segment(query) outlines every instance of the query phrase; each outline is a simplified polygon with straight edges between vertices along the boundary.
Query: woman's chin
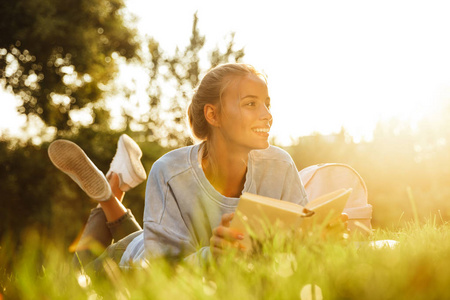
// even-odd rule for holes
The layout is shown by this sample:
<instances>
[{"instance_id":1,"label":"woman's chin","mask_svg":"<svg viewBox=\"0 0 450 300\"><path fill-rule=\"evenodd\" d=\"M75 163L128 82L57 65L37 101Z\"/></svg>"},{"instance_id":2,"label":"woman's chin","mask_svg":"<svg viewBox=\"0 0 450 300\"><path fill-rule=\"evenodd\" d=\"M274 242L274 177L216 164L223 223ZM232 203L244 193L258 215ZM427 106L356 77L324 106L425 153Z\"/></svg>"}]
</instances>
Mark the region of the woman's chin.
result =
<instances>
[{"instance_id":1,"label":"woman's chin","mask_svg":"<svg viewBox=\"0 0 450 300\"><path fill-rule=\"evenodd\" d=\"M267 149L270 145L268 139L267 141L261 142L260 141L256 147L256 144L254 149L256 150L260 150Z\"/></svg>"}]
</instances>

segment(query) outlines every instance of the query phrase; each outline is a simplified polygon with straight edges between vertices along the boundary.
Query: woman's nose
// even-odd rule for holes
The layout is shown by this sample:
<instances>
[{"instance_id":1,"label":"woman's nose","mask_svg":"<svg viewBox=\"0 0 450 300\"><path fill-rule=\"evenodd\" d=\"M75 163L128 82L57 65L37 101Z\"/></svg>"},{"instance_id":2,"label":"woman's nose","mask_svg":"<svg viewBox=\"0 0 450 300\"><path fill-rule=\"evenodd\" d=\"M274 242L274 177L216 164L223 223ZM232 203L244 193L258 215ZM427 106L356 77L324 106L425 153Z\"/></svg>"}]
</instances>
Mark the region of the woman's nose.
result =
<instances>
[{"instance_id":1,"label":"woman's nose","mask_svg":"<svg viewBox=\"0 0 450 300\"><path fill-rule=\"evenodd\" d=\"M272 119L272 115L268 107L264 105L262 107L261 115L261 119L265 119L269 121L273 120Z\"/></svg>"}]
</instances>

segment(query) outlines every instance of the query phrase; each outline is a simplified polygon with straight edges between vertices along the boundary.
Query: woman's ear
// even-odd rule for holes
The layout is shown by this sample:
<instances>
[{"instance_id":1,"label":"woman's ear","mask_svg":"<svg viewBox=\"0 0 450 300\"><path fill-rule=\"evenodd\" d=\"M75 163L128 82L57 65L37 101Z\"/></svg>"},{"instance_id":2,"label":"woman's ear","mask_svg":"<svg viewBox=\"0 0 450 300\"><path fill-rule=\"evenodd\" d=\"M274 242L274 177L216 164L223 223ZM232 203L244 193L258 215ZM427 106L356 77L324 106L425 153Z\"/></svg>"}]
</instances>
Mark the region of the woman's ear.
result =
<instances>
[{"instance_id":1,"label":"woman's ear","mask_svg":"<svg viewBox=\"0 0 450 300\"><path fill-rule=\"evenodd\" d=\"M220 127L219 116L218 108L214 105L210 104L206 104L204 107L204 112L205 118L209 124L215 127Z\"/></svg>"}]
</instances>

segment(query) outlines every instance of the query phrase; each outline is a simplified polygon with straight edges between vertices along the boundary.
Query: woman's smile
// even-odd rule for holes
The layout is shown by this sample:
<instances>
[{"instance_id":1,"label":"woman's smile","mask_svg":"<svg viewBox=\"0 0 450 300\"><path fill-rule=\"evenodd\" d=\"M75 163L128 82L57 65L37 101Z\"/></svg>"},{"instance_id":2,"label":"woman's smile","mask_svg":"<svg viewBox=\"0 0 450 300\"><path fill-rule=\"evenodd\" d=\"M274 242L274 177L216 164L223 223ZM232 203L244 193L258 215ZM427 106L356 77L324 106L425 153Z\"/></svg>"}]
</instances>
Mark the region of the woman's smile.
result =
<instances>
[{"instance_id":1,"label":"woman's smile","mask_svg":"<svg viewBox=\"0 0 450 300\"><path fill-rule=\"evenodd\" d=\"M264 137L268 137L269 135L270 127L261 127L257 128L252 128L252 129L256 134Z\"/></svg>"}]
</instances>

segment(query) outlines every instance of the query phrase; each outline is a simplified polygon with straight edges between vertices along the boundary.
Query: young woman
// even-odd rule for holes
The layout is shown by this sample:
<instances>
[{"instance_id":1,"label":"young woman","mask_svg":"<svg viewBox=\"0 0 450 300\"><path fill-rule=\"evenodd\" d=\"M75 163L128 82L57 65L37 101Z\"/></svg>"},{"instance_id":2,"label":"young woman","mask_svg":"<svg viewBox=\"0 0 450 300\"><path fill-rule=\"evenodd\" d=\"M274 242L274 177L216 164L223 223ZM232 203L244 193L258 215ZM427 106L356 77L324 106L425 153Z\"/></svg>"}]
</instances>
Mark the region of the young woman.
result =
<instances>
[{"instance_id":1,"label":"young woman","mask_svg":"<svg viewBox=\"0 0 450 300\"><path fill-rule=\"evenodd\" d=\"M227 64L216 67L207 73L196 90L188 110L189 123L193 134L201 143L169 152L153 164L147 183L146 192L143 230L134 227L135 232L109 247L103 256L112 256L123 267L135 265L153 257L167 256L197 263L205 262L211 257L218 257L229 247L240 247L239 241L243 238L242 233L237 232L229 227L240 196L244 191L305 205L308 201L293 160L285 151L270 145L268 139L273 120L270 110L270 99L265 77L248 64ZM111 224L120 225L123 220L129 222L134 218L114 196L121 193L107 194L111 195L106 201L100 202L101 209L96 210ZM117 177L124 176L112 171L109 178L112 189L117 191ZM64 171L81 182L85 181L82 177L61 168ZM129 161L136 161L136 156L129 154L125 154ZM109 187L105 179L96 179L103 182L106 192ZM90 228L89 223L99 225L90 219L87 224L85 231Z\"/></svg>"}]
</instances>

